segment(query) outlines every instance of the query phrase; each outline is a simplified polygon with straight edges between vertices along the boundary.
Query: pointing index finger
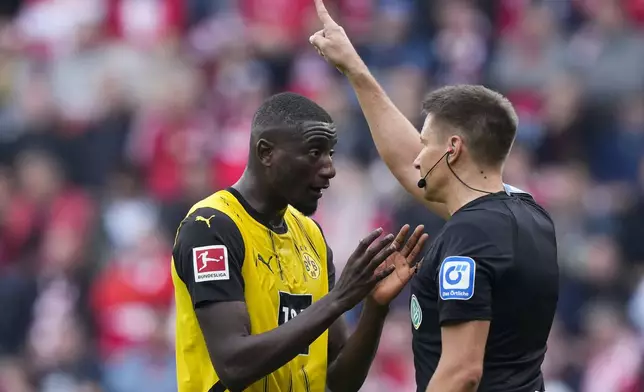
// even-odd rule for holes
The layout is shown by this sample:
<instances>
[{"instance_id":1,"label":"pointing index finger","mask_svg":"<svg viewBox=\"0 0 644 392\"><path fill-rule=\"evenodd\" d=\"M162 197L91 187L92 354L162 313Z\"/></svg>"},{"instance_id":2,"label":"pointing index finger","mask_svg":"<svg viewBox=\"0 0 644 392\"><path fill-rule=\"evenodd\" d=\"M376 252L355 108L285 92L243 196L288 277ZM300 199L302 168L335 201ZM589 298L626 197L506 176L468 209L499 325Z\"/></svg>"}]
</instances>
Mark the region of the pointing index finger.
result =
<instances>
[{"instance_id":1,"label":"pointing index finger","mask_svg":"<svg viewBox=\"0 0 644 392\"><path fill-rule=\"evenodd\" d=\"M314 0L315 5L318 16L321 21L325 27L332 26L337 24L331 17L329 13L324 4L323 0Z\"/></svg>"}]
</instances>

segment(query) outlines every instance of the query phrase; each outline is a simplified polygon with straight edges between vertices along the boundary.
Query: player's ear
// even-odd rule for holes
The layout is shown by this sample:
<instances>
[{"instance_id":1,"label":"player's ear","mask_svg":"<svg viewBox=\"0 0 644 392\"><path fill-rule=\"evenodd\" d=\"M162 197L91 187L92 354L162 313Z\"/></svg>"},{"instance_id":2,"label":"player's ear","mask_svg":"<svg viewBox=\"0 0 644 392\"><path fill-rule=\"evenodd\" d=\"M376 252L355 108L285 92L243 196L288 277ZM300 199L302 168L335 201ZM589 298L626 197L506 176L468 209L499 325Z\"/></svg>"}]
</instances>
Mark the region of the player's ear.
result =
<instances>
[{"instance_id":1,"label":"player's ear","mask_svg":"<svg viewBox=\"0 0 644 392\"><path fill-rule=\"evenodd\" d=\"M274 150L275 144L265 139L260 139L256 145L256 154L260 162L265 166L271 166Z\"/></svg>"}]
</instances>

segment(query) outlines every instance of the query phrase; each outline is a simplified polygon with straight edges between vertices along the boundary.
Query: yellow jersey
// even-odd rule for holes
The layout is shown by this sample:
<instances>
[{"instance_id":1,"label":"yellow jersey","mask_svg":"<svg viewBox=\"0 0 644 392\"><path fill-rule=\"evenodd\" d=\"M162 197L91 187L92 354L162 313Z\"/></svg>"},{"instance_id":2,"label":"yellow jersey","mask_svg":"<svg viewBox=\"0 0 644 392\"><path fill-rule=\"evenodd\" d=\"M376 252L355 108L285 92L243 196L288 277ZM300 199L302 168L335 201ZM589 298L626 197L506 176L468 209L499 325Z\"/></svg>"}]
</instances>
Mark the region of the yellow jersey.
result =
<instances>
[{"instance_id":1,"label":"yellow jersey","mask_svg":"<svg viewBox=\"0 0 644 392\"><path fill-rule=\"evenodd\" d=\"M177 230L172 259L172 277L175 289L176 309L176 352L178 387L179 392L205 392L226 391L211 361L194 309L205 304L226 301L245 301L249 313L252 334L260 334L273 329L286 322L328 293L334 281L334 271L331 252L317 223L289 206L284 214L284 225L280 228L271 228L265 218L250 206L236 190L231 188L218 192L194 205ZM328 332L325 332L305 350L287 364L245 389L249 392L283 392L297 391L325 392L326 386Z\"/></svg>"}]
</instances>

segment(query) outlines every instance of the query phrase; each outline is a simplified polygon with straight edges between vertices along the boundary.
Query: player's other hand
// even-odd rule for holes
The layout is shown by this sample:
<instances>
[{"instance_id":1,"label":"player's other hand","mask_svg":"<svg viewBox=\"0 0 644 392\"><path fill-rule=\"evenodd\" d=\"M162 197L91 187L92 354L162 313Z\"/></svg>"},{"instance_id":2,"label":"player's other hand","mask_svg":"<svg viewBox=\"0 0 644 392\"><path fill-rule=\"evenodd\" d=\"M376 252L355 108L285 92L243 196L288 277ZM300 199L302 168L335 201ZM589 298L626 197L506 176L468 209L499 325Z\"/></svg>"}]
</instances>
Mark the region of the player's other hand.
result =
<instances>
[{"instance_id":1,"label":"player's other hand","mask_svg":"<svg viewBox=\"0 0 644 392\"><path fill-rule=\"evenodd\" d=\"M379 305L387 305L398 295L413 276L420 263L416 263L417 257L428 238L427 234L423 233L424 225L417 226L409 239L405 241L410 229L410 225L405 225L400 230L394 241L396 248L400 250L393 253L376 269L376 273L390 270L392 267L396 269L380 282L375 288L371 294L371 298Z\"/></svg>"},{"instance_id":2,"label":"player's other hand","mask_svg":"<svg viewBox=\"0 0 644 392\"><path fill-rule=\"evenodd\" d=\"M343 28L332 19L322 0L314 0L318 17L323 25L323 29L317 32L310 37L310 42L325 59L346 75L356 73L365 67L365 65L347 36Z\"/></svg>"},{"instance_id":3,"label":"player's other hand","mask_svg":"<svg viewBox=\"0 0 644 392\"><path fill-rule=\"evenodd\" d=\"M382 235L382 229L373 230L369 235L362 239L357 247L349 258L345 267L333 290L329 293L334 295L343 311L347 311L351 309L371 293L379 282L388 277L395 269L395 265L380 267L385 261L397 251L397 244L394 240L393 234L389 234L376 241Z\"/></svg>"}]
</instances>

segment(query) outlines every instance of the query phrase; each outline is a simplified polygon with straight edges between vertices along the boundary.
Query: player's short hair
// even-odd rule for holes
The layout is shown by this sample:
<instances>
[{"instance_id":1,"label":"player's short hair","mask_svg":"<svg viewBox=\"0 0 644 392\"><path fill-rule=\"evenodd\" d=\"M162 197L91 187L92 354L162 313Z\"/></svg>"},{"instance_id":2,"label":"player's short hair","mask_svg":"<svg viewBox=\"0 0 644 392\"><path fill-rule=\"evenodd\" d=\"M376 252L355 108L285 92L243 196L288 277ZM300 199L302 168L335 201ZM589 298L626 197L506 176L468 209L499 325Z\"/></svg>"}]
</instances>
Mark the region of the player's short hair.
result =
<instances>
[{"instance_id":1,"label":"player's short hair","mask_svg":"<svg viewBox=\"0 0 644 392\"><path fill-rule=\"evenodd\" d=\"M444 127L454 129L462 136L476 161L484 165L497 166L503 164L511 148L517 132L518 120L517 114L509 100L499 93L480 85L456 85L441 88L429 93L423 102L423 114L433 114L435 122Z\"/></svg>"},{"instance_id":2,"label":"player's short hair","mask_svg":"<svg viewBox=\"0 0 644 392\"><path fill-rule=\"evenodd\" d=\"M331 123L333 118L320 106L311 100L301 95L290 92L284 92L272 96L265 100L256 112L253 118L251 131L255 134L269 128L297 126L304 122L311 121L315 121Z\"/></svg>"}]
</instances>

